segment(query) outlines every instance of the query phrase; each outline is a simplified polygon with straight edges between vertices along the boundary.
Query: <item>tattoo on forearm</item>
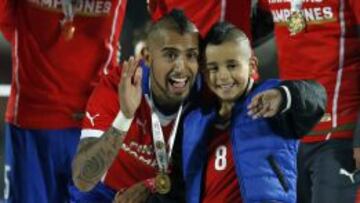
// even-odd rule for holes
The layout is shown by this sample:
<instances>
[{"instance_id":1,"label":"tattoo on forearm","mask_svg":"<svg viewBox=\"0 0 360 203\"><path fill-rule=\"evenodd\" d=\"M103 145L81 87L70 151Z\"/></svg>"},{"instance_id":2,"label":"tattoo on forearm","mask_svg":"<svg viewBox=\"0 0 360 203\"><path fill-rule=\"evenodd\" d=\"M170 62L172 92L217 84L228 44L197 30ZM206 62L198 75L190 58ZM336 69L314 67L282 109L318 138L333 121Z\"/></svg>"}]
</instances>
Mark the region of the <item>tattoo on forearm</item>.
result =
<instances>
[{"instance_id":1,"label":"tattoo on forearm","mask_svg":"<svg viewBox=\"0 0 360 203\"><path fill-rule=\"evenodd\" d=\"M85 140L80 143L77 160L78 164L78 172L77 178L81 180L90 184L96 184L100 179L111 164L118 153L118 152L121 147L124 138L126 134L125 132L121 132L111 127L101 138L101 140L97 140L96 138L92 140Z\"/></svg>"}]
</instances>

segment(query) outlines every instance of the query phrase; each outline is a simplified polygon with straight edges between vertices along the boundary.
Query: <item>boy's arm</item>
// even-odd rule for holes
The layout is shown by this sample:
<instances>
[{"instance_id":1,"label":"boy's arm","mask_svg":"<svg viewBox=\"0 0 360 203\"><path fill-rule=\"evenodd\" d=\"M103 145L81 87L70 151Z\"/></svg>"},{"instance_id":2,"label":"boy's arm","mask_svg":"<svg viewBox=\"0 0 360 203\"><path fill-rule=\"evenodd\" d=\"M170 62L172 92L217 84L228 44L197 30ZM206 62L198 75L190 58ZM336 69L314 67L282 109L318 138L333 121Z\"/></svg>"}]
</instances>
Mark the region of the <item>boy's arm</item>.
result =
<instances>
[{"instance_id":1,"label":"boy's arm","mask_svg":"<svg viewBox=\"0 0 360 203\"><path fill-rule=\"evenodd\" d=\"M326 110L326 103L327 99L326 92L323 86L318 83L314 81L306 80L296 80L292 81L283 81L279 89L282 95L282 96L286 98L286 104L289 104L288 98L292 99L291 100L289 108L281 110L277 115L270 119L271 122L275 130L279 129L279 133L283 134L285 136L300 138L305 135L319 122L321 118L324 114ZM288 90L287 92L286 87Z\"/></svg>"}]
</instances>

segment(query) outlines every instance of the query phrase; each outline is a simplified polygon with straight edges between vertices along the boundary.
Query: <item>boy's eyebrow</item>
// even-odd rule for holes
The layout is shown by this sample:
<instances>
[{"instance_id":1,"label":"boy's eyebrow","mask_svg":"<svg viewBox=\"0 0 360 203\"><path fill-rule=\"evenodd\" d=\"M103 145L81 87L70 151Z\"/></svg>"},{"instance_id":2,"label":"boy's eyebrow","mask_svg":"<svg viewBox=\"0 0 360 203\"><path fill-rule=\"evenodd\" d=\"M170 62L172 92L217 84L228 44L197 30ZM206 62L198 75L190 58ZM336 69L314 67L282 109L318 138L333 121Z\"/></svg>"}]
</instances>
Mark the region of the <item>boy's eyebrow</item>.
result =
<instances>
[{"instance_id":1,"label":"boy's eyebrow","mask_svg":"<svg viewBox=\"0 0 360 203\"><path fill-rule=\"evenodd\" d=\"M230 59L225 62L229 63L239 63L238 60L232 59Z\"/></svg>"},{"instance_id":2,"label":"boy's eyebrow","mask_svg":"<svg viewBox=\"0 0 360 203\"><path fill-rule=\"evenodd\" d=\"M218 64L215 62L208 62L210 63L206 63L206 65L211 66L216 66Z\"/></svg>"}]
</instances>

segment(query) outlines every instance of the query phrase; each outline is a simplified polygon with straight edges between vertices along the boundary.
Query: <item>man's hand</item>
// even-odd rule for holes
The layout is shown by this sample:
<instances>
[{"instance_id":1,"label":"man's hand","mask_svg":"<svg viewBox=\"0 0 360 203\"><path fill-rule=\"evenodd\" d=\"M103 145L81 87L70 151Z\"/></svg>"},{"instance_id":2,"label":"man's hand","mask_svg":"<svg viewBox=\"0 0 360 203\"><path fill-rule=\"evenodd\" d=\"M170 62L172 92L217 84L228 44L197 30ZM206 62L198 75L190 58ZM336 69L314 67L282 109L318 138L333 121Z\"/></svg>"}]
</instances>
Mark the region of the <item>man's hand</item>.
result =
<instances>
[{"instance_id":1,"label":"man's hand","mask_svg":"<svg viewBox=\"0 0 360 203\"><path fill-rule=\"evenodd\" d=\"M254 120L255 119L261 117L268 118L266 117L271 117L275 115L279 112L279 108L283 99L279 90L275 89L270 89L272 90L267 90L256 95L248 106L248 115L252 116Z\"/></svg>"},{"instance_id":2,"label":"man's hand","mask_svg":"<svg viewBox=\"0 0 360 203\"><path fill-rule=\"evenodd\" d=\"M356 169L360 169L360 147L354 147L353 150L353 157L355 161L356 167Z\"/></svg>"},{"instance_id":3,"label":"man's hand","mask_svg":"<svg viewBox=\"0 0 360 203\"><path fill-rule=\"evenodd\" d=\"M121 193L119 192L117 193L113 202L114 203L142 203L146 201L150 194L150 191L144 186L143 182L140 182L127 189L126 191Z\"/></svg>"},{"instance_id":4,"label":"man's hand","mask_svg":"<svg viewBox=\"0 0 360 203\"><path fill-rule=\"evenodd\" d=\"M142 70L139 66L139 62L132 57L130 57L129 62L125 61L122 68L121 78L118 87L118 93L121 109L126 118L132 118L140 104L142 96L142 90L141 86L142 76Z\"/></svg>"}]
</instances>

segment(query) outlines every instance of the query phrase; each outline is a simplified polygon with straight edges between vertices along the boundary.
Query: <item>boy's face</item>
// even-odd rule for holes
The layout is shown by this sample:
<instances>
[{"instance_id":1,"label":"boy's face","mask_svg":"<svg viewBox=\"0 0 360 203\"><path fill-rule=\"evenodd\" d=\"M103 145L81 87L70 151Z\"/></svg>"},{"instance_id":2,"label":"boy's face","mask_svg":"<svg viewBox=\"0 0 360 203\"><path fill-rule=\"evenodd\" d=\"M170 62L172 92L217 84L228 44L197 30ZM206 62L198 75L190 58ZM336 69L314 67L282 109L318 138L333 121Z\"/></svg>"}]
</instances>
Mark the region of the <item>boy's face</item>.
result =
<instances>
[{"instance_id":1,"label":"boy's face","mask_svg":"<svg viewBox=\"0 0 360 203\"><path fill-rule=\"evenodd\" d=\"M153 93L164 102L171 104L182 102L188 95L195 80L199 65L198 66L199 45L197 33L186 33L182 35L174 31L163 30L157 38L156 42L151 42L149 49L150 53L151 83Z\"/></svg>"},{"instance_id":2,"label":"boy's face","mask_svg":"<svg viewBox=\"0 0 360 203\"><path fill-rule=\"evenodd\" d=\"M251 49L243 47L247 44L245 43L240 43L236 41L228 41L230 42L225 42L219 45L215 45L211 44L207 45L205 53L206 55L206 67L204 68L204 72L205 80L210 90L217 95L218 98L222 101L227 101L231 102L236 100L238 98L245 92L253 67L250 62L250 53L243 53Z\"/></svg>"}]
</instances>

